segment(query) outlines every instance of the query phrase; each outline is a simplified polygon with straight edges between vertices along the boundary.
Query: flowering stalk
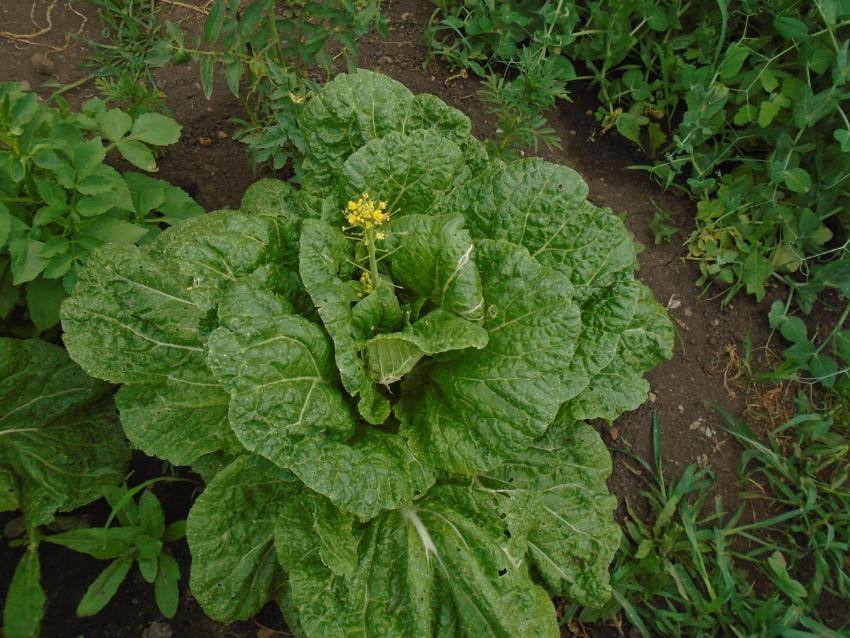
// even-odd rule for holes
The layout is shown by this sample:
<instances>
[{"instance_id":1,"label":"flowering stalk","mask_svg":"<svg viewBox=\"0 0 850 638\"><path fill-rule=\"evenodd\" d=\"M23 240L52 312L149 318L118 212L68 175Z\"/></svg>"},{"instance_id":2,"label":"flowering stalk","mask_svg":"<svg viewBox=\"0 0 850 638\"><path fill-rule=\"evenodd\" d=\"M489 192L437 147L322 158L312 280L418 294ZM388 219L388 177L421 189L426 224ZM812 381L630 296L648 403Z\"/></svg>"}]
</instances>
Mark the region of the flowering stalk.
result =
<instances>
[{"instance_id":1,"label":"flowering stalk","mask_svg":"<svg viewBox=\"0 0 850 638\"><path fill-rule=\"evenodd\" d=\"M364 288L363 294L367 294L372 291L379 281L379 275L376 251L376 241L385 239L385 232L376 229L388 221L390 216L387 210L387 201L380 201L376 202L369 196L368 192L364 192L358 200L349 200L344 213L348 222L351 226L363 229L364 243L368 252L369 270L361 274L360 281Z\"/></svg>"}]
</instances>

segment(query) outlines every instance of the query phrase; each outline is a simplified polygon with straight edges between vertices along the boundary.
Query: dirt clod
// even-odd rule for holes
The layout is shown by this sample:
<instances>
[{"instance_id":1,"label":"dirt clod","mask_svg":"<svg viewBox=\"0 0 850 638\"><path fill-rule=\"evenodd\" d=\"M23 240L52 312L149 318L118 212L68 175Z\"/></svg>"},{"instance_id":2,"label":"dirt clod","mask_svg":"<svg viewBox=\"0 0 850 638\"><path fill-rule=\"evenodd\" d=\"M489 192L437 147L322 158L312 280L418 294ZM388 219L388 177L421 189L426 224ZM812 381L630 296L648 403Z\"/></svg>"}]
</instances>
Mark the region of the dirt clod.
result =
<instances>
[{"instance_id":1,"label":"dirt clod","mask_svg":"<svg viewBox=\"0 0 850 638\"><path fill-rule=\"evenodd\" d=\"M44 52L35 52L30 58L30 62L34 71L40 75L52 75L56 71L56 66L53 60Z\"/></svg>"}]
</instances>

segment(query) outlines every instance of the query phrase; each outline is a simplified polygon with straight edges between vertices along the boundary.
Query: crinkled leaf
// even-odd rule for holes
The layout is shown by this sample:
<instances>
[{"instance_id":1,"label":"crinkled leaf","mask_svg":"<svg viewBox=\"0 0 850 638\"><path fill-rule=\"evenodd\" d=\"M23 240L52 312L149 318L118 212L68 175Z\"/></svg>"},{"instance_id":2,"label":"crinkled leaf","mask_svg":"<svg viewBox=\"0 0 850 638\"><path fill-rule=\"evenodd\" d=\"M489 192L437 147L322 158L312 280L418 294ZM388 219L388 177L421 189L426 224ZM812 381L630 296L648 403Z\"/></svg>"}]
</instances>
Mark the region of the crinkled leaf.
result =
<instances>
[{"instance_id":1,"label":"crinkled leaf","mask_svg":"<svg viewBox=\"0 0 850 638\"><path fill-rule=\"evenodd\" d=\"M250 618L268 602L275 599L280 588L283 574L276 558L273 538L278 508L304 488L292 483L289 474L263 459L255 456L242 456L216 475L194 504L187 520L187 539L193 557L190 584L192 593L210 617L222 621Z\"/></svg>"},{"instance_id":2,"label":"crinkled leaf","mask_svg":"<svg viewBox=\"0 0 850 638\"><path fill-rule=\"evenodd\" d=\"M66 300L61 309L65 344L70 354L89 374L114 382L135 383L160 379L185 366L196 368L202 366L205 354L197 328L205 313L190 297L187 287L191 283L180 272L178 263L151 256L148 251L133 246L106 245L93 252L80 274L73 296Z\"/></svg>"},{"instance_id":3,"label":"crinkled leaf","mask_svg":"<svg viewBox=\"0 0 850 638\"><path fill-rule=\"evenodd\" d=\"M252 311L251 297L258 293L245 284L235 284L219 310L220 326L209 336L209 363L215 375L231 393L230 418L236 435L246 448L284 467L292 445L302 438L321 435L344 440L354 431L354 418L335 383L337 378L331 344L319 326L289 312L268 293L267 311L259 315Z\"/></svg>"},{"instance_id":4,"label":"crinkled leaf","mask_svg":"<svg viewBox=\"0 0 850 638\"><path fill-rule=\"evenodd\" d=\"M238 454L242 449L229 425L228 414L230 395L215 378L206 366L184 366L163 380L151 383L124 385L115 396L125 434L133 445L147 454L168 460L175 465L192 465L200 456L221 450Z\"/></svg>"},{"instance_id":5,"label":"crinkled leaf","mask_svg":"<svg viewBox=\"0 0 850 638\"><path fill-rule=\"evenodd\" d=\"M313 531L313 508L307 495L286 501L274 537L280 562L288 572L294 605L298 608L300 621L307 636L382 635L402 638L438 635L536 636L558 636L558 630L548 595L531 580L523 557L526 547L527 522L535 510L532 502L519 499L504 499L462 487L436 486L413 507L383 514L364 527L359 543L356 569L349 578L336 574L321 561L318 550L320 542ZM456 634L444 634L449 615L456 620Z\"/></svg>"},{"instance_id":6,"label":"crinkled leaf","mask_svg":"<svg viewBox=\"0 0 850 638\"><path fill-rule=\"evenodd\" d=\"M481 280L475 261L475 249L470 234L464 227L464 220L461 216L441 215L406 215L387 224L385 245L394 281L419 296L428 297L441 308L471 320L480 320L484 314L484 306L481 288Z\"/></svg>"},{"instance_id":7,"label":"crinkled leaf","mask_svg":"<svg viewBox=\"0 0 850 638\"><path fill-rule=\"evenodd\" d=\"M305 105L297 119L304 138L307 151L303 166L305 175L303 181L306 188L326 191L336 183L341 166L350 155L371 140L382 137L393 131L403 133L421 129L437 130L455 143L468 139L471 124L466 116L432 96L415 96L400 83L381 74L362 69L350 74L342 74L323 86L321 91Z\"/></svg>"},{"instance_id":8,"label":"crinkled leaf","mask_svg":"<svg viewBox=\"0 0 850 638\"><path fill-rule=\"evenodd\" d=\"M0 460L17 475L20 489L20 504L29 525L40 525L50 522L57 510L68 511L100 497L102 487L120 483L129 452L110 400L108 384L90 378L58 347L37 340L21 341L0 338Z\"/></svg>"},{"instance_id":9,"label":"crinkled leaf","mask_svg":"<svg viewBox=\"0 0 850 638\"><path fill-rule=\"evenodd\" d=\"M227 210L221 210L187 220L158 236L151 246L150 256L177 265L188 284L188 296L205 311L215 308L225 285L251 273L260 266L277 261L284 252L276 219L263 216L250 216Z\"/></svg>"},{"instance_id":10,"label":"crinkled leaf","mask_svg":"<svg viewBox=\"0 0 850 638\"><path fill-rule=\"evenodd\" d=\"M460 473L471 473L496 466L511 455L523 449L545 432L557 413L564 392L560 377L574 354L580 324L578 308L572 301L572 286L562 273L540 266L521 245L483 240L477 243L477 261L481 276L486 307L484 324L490 339L484 349L466 352L462 357L433 365L427 372L428 379L417 392L409 383L395 411L402 423L402 434L408 438L415 453L438 467Z\"/></svg>"},{"instance_id":11,"label":"crinkled leaf","mask_svg":"<svg viewBox=\"0 0 850 638\"><path fill-rule=\"evenodd\" d=\"M587 187L579 175L569 168L537 159L527 159L493 167L459 189L453 198L451 209L464 213L470 232L475 239L502 239L523 245L540 263L560 270L568 275L576 289L576 299L583 301L597 289L630 276L636 263L634 245L622 222L608 210L598 208L586 201Z\"/></svg>"},{"instance_id":12,"label":"crinkled leaf","mask_svg":"<svg viewBox=\"0 0 850 638\"><path fill-rule=\"evenodd\" d=\"M453 142L428 130L417 130L407 134L393 133L371 141L356 151L345 161L337 187L340 204L363 192L368 192L372 197L387 201L390 215L422 214L431 211L440 212L443 194L449 192L457 182L462 182L470 176L462 150Z\"/></svg>"},{"instance_id":13,"label":"crinkled leaf","mask_svg":"<svg viewBox=\"0 0 850 638\"><path fill-rule=\"evenodd\" d=\"M231 392L230 418L233 429L246 448L269 459L281 467L291 469L307 486L327 496L344 509L366 519L385 509L409 503L433 482L433 472L414 456L399 436L368 430L348 441L356 423L338 388L331 347L324 332L316 325L288 312L283 305L274 310L274 298L268 301L262 313L253 312L252 303L243 301L263 294L245 285L235 285L220 308L221 326L210 335L210 363L218 378Z\"/></svg>"},{"instance_id":14,"label":"crinkled leaf","mask_svg":"<svg viewBox=\"0 0 850 638\"><path fill-rule=\"evenodd\" d=\"M407 505L426 492L436 479L433 467L413 453L405 440L396 434L387 433L368 427L361 427L353 439L343 442L325 438L306 438L292 448L287 464L307 486L332 500L337 506L365 521L371 519L385 509L395 509Z\"/></svg>"},{"instance_id":15,"label":"crinkled leaf","mask_svg":"<svg viewBox=\"0 0 850 638\"><path fill-rule=\"evenodd\" d=\"M486 330L478 324L464 319L442 309L438 308L427 315L402 332L380 334L367 341L364 345L364 354L368 376L378 384L388 385L399 380L410 371L424 356L468 348L484 348L489 340Z\"/></svg>"},{"instance_id":16,"label":"crinkled leaf","mask_svg":"<svg viewBox=\"0 0 850 638\"><path fill-rule=\"evenodd\" d=\"M609 599L611 592L608 582L608 567L619 545L620 529L612 517L617 500L608 493L606 482L612 468L610 456L597 432L585 423L573 423L560 416L546 434L532 446L480 478L486 485L505 494L524 492L542 495L542 508L529 536L528 558L552 590L581 605L599 606Z\"/></svg>"},{"instance_id":17,"label":"crinkled leaf","mask_svg":"<svg viewBox=\"0 0 850 638\"><path fill-rule=\"evenodd\" d=\"M662 361L672 357L674 334L672 325L666 313L645 285L638 283L639 291L635 313L630 324L622 333L616 354L610 363L593 377L589 387L565 405L565 415L575 419L601 418L612 421L625 411L634 410L646 400L650 384L641 376Z\"/></svg>"}]
</instances>

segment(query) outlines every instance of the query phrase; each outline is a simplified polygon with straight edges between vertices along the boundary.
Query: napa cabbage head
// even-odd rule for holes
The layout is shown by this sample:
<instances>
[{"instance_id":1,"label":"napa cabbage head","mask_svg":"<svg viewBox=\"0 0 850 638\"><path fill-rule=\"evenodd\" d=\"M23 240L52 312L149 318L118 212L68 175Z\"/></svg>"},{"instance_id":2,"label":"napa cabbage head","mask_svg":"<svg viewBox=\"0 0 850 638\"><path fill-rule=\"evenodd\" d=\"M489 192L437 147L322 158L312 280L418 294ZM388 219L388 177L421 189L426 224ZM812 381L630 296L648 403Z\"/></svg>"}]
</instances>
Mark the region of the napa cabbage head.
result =
<instances>
[{"instance_id":1,"label":"napa cabbage head","mask_svg":"<svg viewBox=\"0 0 850 638\"><path fill-rule=\"evenodd\" d=\"M436 635L558 636L551 593L585 604L603 604L610 594L606 570L620 539L605 484L611 461L596 432L583 419L611 419L642 404L649 388L643 374L672 353L672 325L647 288L635 279L635 247L620 218L587 202L587 188L578 173L536 158L507 163L491 158L470 132L470 120L432 95L413 95L402 85L379 74L360 71L335 78L307 103L299 120L307 148L298 186L262 179L246 192L239 211L222 210L180 223L143 248L110 245L96 251L61 311L68 351L90 374L123 385L116 398L127 437L144 452L193 468L210 481L189 517L193 593L211 616L222 621L249 617L270 600L279 603L292 629L303 635L427 636Z\"/></svg>"}]
</instances>

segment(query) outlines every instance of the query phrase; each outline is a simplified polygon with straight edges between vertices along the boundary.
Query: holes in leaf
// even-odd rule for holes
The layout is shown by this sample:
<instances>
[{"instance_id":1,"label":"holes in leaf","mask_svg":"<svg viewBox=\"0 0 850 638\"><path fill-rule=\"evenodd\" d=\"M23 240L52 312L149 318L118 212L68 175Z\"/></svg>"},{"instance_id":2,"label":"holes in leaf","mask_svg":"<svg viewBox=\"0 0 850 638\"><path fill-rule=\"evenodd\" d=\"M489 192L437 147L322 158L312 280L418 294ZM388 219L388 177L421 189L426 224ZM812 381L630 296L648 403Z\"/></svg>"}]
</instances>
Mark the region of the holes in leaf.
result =
<instances>
[{"instance_id":1,"label":"holes in leaf","mask_svg":"<svg viewBox=\"0 0 850 638\"><path fill-rule=\"evenodd\" d=\"M500 577L505 575L507 573L507 569L505 568L501 568L503 569L499 569L498 572L497 572Z\"/></svg>"},{"instance_id":2,"label":"holes in leaf","mask_svg":"<svg viewBox=\"0 0 850 638\"><path fill-rule=\"evenodd\" d=\"M506 538L510 539L512 536L511 532L508 529L504 529L503 532Z\"/></svg>"}]
</instances>

